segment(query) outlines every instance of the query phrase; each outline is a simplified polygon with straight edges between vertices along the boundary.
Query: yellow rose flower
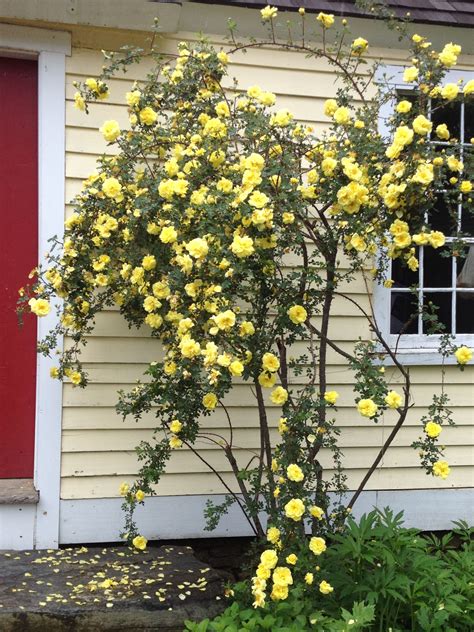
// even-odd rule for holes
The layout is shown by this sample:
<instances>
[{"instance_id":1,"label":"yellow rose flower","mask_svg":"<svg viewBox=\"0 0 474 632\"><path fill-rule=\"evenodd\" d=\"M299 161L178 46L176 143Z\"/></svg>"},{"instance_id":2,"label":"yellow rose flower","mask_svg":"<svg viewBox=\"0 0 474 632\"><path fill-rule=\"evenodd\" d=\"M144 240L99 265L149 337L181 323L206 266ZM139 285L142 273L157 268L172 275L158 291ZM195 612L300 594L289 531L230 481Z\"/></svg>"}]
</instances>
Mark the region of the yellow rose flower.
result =
<instances>
[{"instance_id":1,"label":"yellow rose flower","mask_svg":"<svg viewBox=\"0 0 474 632\"><path fill-rule=\"evenodd\" d=\"M427 135L432 129L432 122L427 119L424 115L419 115L413 120L412 126L415 132L420 135Z\"/></svg>"},{"instance_id":2,"label":"yellow rose flower","mask_svg":"<svg viewBox=\"0 0 474 632\"><path fill-rule=\"evenodd\" d=\"M324 516L324 510L321 508L317 506L311 506L309 509L310 515L314 518L318 520L322 520Z\"/></svg>"},{"instance_id":3,"label":"yellow rose flower","mask_svg":"<svg viewBox=\"0 0 474 632\"><path fill-rule=\"evenodd\" d=\"M281 534L279 529L275 527L269 527L267 531L267 539L270 543L275 544L279 541L280 537Z\"/></svg>"},{"instance_id":4,"label":"yellow rose flower","mask_svg":"<svg viewBox=\"0 0 474 632\"><path fill-rule=\"evenodd\" d=\"M254 247L252 238L246 236L240 237L239 235L235 235L231 244L230 249L233 253L233 254L239 258L246 258L254 253Z\"/></svg>"},{"instance_id":5,"label":"yellow rose flower","mask_svg":"<svg viewBox=\"0 0 474 632\"><path fill-rule=\"evenodd\" d=\"M294 565L295 565L298 559L298 557L293 553L287 556L285 560L287 564Z\"/></svg>"},{"instance_id":6,"label":"yellow rose flower","mask_svg":"<svg viewBox=\"0 0 474 632\"><path fill-rule=\"evenodd\" d=\"M207 243L205 239L201 238L195 238L189 242L185 245L186 249L192 257L198 259L202 259L208 254L209 248Z\"/></svg>"},{"instance_id":7,"label":"yellow rose flower","mask_svg":"<svg viewBox=\"0 0 474 632\"><path fill-rule=\"evenodd\" d=\"M324 539L320 537L312 537L310 540L309 544L309 548L311 552L318 556L325 552L327 548L326 543Z\"/></svg>"},{"instance_id":8,"label":"yellow rose flower","mask_svg":"<svg viewBox=\"0 0 474 632\"><path fill-rule=\"evenodd\" d=\"M471 182L465 180L461 182L460 187L460 191L465 194L467 194L471 192L473 188L473 186Z\"/></svg>"},{"instance_id":9,"label":"yellow rose flower","mask_svg":"<svg viewBox=\"0 0 474 632\"><path fill-rule=\"evenodd\" d=\"M399 395L396 391L390 390L384 400L388 407L388 408L393 409L399 409L402 403L402 397L403 396Z\"/></svg>"},{"instance_id":10,"label":"yellow rose flower","mask_svg":"<svg viewBox=\"0 0 474 632\"><path fill-rule=\"evenodd\" d=\"M135 537L132 541L133 546L138 549L144 551L146 548L148 540L143 536L140 535Z\"/></svg>"},{"instance_id":11,"label":"yellow rose flower","mask_svg":"<svg viewBox=\"0 0 474 632\"><path fill-rule=\"evenodd\" d=\"M413 82L417 79L419 74L419 70L415 67L409 67L404 70L403 77L404 82L408 83L412 83Z\"/></svg>"},{"instance_id":12,"label":"yellow rose flower","mask_svg":"<svg viewBox=\"0 0 474 632\"><path fill-rule=\"evenodd\" d=\"M448 129L446 124L441 124L436 127L435 132L438 138L442 140L449 140L450 136L450 133Z\"/></svg>"},{"instance_id":13,"label":"yellow rose flower","mask_svg":"<svg viewBox=\"0 0 474 632\"><path fill-rule=\"evenodd\" d=\"M158 117L157 113L150 107L148 106L139 111L139 116L140 122L145 125L149 126L153 125L156 121Z\"/></svg>"},{"instance_id":14,"label":"yellow rose flower","mask_svg":"<svg viewBox=\"0 0 474 632\"><path fill-rule=\"evenodd\" d=\"M455 351L455 355L456 359L459 364L464 365L471 361L472 357L473 357L473 353L471 349L465 346L461 346Z\"/></svg>"},{"instance_id":15,"label":"yellow rose flower","mask_svg":"<svg viewBox=\"0 0 474 632\"><path fill-rule=\"evenodd\" d=\"M231 310L227 310L224 312L222 312L216 315L213 319L218 329L226 331L230 330L234 326L236 321L236 317L235 313Z\"/></svg>"},{"instance_id":16,"label":"yellow rose flower","mask_svg":"<svg viewBox=\"0 0 474 632\"><path fill-rule=\"evenodd\" d=\"M268 21L273 19L276 17L278 13L278 9L269 5L260 10L261 16L263 21Z\"/></svg>"},{"instance_id":17,"label":"yellow rose flower","mask_svg":"<svg viewBox=\"0 0 474 632\"><path fill-rule=\"evenodd\" d=\"M269 204L270 200L265 194L258 191L254 191L248 199L248 203L255 208L260 209Z\"/></svg>"},{"instance_id":18,"label":"yellow rose flower","mask_svg":"<svg viewBox=\"0 0 474 632\"><path fill-rule=\"evenodd\" d=\"M171 449L177 449L181 448L183 443L181 439L175 435L172 435L169 440L169 445Z\"/></svg>"},{"instance_id":19,"label":"yellow rose flower","mask_svg":"<svg viewBox=\"0 0 474 632\"><path fill-rule=\"evenodd\" d=\"M468 95L474 93L474 79L469 80L464 86L463 91L464 95Z\"/></svg>"},{"instance_id":20,"label":"yellow rose flower","mask_svg":"<svg viewBox=\"0 0 474 632\"><path fill-rule=\"evenodd\" d=\"M241 376L243 373L244 369L244 365L238 360L234 360L229 366L229 372L234 376Z\"/></svg>"},{"instance_id":21,"label":"yellow rose flower","mask_svg":"<svg viewBox=\"0 0 474 632\"><path fill-rule=\"evenodd\" d=\"M284 507L286 517L295 521L300 521L305 511L305 506L302 500L297 498L298 499L291 499Z\"/></svg>"},{"instance_id":22,"label":"yellow rose flower","mask_svg":"<svg viewBox=\"0 0 474 632\"><path fill-rule=\"evenodd\" d=\"M271 373L277 372L280 367L280 362L278 358L274 354L270 353L264 353L262 360L262 365L265 370Z\"/></svg>"},{"instance_id":23,"label":"yellow rose flower","mask_svg":"<svg viewBox=\"0 0 474 632\"><path fill-rule=\"evenodd\" d=\"M289 593L288 586L284 584L274 584L270 596L273 601L278 601L287 599Z\"/></svg>"},{"instance_id":24,"label":"yellow rose flower","mask_svg":"<svg viewBox=\"0 0 474 632\"><path fill-rule=\"evenodd\" d=\"M182 421L181 423L178 419L174 419L170 424L169 428L172 433L177 434L182 430Z\"/></svg>"},{"instance_id":25,"label":"yellow rose flower","mask_svg":"<svg viewBox=\"0 0 474 632\"><path fill-rule=\"evenodd\" d=\"M441 90L441 96L445 99L449 101L453 100L458 96L459 92L459 86L453 83L447 83Z\"/></svg>"},{"instance_id":26,"label":"yellow rose flower","mask_svg":"<svg viewBox=\"0 0 474 632\"><path fill-rule=\"evenodd\" d=\"M100 130L106 141L111 142L115 141L119 137L121 132L120 127L117 121L113 120L106 120L103 124Z\"/></svg>"},{"instance_id":27,"label":"yellow rose flower","mask_svg":"<svg viewBox=\"0 0 474 632\"><path fill-rule=\"evenodd\" d=\"M213 393L208 393L202 397L202 403L206 409L211 410L215 409L217 405L218 401L217 396Z\"/></svg>"},{"instance_id":28,"label":"yellow rose flower","mask_svg":"<svg viewBox=\"0 0 474 632\"><path fill-rule=\"evenodd\" d=\"M411 101L403 100L398 103L396 107L396 111L403 114L407 113L412 109L412 105Z\"/></svg>"},{"instance_id":29,"label":"yellow rose flower","mask_svg":"<svg viewBox=\"0 0 474 632\"><path fill-rule=\"evenodd\" d=\"M321 593L326 595L332 593L334 589L333 588L327 581L323 580L319 585L319 590Z\"/></svg>"},{"instance_id":30,"label":"yellow rose flower","mask_svg":"<svg viewBox=\"0 0 474 632\"><path fill-rule=\"evenodd\" d=\"M432 421L428 421L425 425L424 427L424 431L430 438L434 438L438 437L442 430L442 426L441 425L437 423Z\"/></svg>"},{"instance_id":31,"label":"yellow rose flower","mask_svg":"<svg viewBox=\"0 0 474 632\"><path fill-rule=\"evenodd\" d=\"M346 106L341 106L336 109L333 115L333 117L336 123L342 125L346 125L350 122L351 118L350 110Z\"/></svg>"},{"instance_id":32,"label":"yellow rose flower","mask_svg":"<svg viewBox=\"0 0 474 632\"><path fill-rule=\"evenodd\" d=\"M197 356L200 352L200 344L193 339L189 334L185 334L182 338L179 344L179 348L183 357L188 358L192 358Z\"/></svg>"},{"instance_id":33,"label":"yellow rose flower","mask_svg":"<svg viewBox=\"0 0 474 632\"><path fill-rule=\"evenodd\" d=\"M255 328L253 324L249 321L243 321L240 326L239 332L240 336L249 336L254 334L255 332Z\"/></svg>"},{"instance_id":34,"label":"yellow rose flower","mask_svg":"<svg viewBox=\"0 0 474 632\"><path fill-rule=\"evenodd\" d=\"M314 574L309 572L305 574L304 579L304 580L307 585L309 585L313 584L314 578Z\"/></svg>"},{"instance_id":35,"label":"yellow rose flower","mask_svg":"<svg viewBox=\"0 0 474 632\"><path fill-rule=\"evenodd\" d=\"M142 502L145 498L145 492L141 490L137 490L136 494L135 492L135 497L138 502Z\"/></svg>"},{"instance_id":36,"label":"yellow rose flower","mask_svg":"<svg viewBox=\"0 0 474 632\"><path fill-rule=\"evenodd\" d=\"M176 229L172 226L165 226L161 231L159 236L160 240L164 243L174 243L177 239L177 233Z\"/></svg>"},{"instance_id":37,"label":"yellow rose flower","mask_svg":"<svg viewBox=\"0 0 474 632\"><path fill-rule=\"evenodd\" d=\"M307 311L303 306L299 305L294 305L288 309L287 313L291 321L295 324L301 324L305 322L307 318Z\"/></svg>"},{"instance_id":38,"label":"yellow rose flower","mask_svg":"<svg viewBox=\"0 0 474 632\"><path fill-rule=\"evenodd\" d=\"M258 377L258 381L261 386L265 388L271 388L275 385L276 381L276 374L271 374L266 372L262 372Z\"/></svg>"},{"instance_id":39,"label":"yellow rose flower","mask_svg":"<svg viewBox=\"0 0 474 632\"><path fill-rule=\"evenodd\" d=\"M135 90L127 92L125 96L127 104L130 108L134 108L135 107L139 104L142 94L140 90Z\"/></svg>"},{"instance_id":40,"label":"yellow rose flower","mask_svg":"<svg viewBox=\"0 0 474 632\"><path fill-rule=\"evenodd\" d=\"M445 244L446 238L445 240L445 235L440 231L432 231L428 236L430 245L435 249L441 247Z\"/></svg>"},{"instance_id":41,"label":"yellow rose flower","mask_svg":"<svg viewBox=\"0 0 474 632\"><path fill-rule=\"evenodd\" d=\"M443 460L441 460L434 463L432 471L434 476L442 478L443 480L447 478L449 476L450 472L450 468L447 462Z\"/></svg>"},{"instance_id":42,"label":"yellow rose flower","mask_svg":"<svg viewBox=\"0 0 474 632\"><path fill-rule=\"evenodd\" d=\"M293 584L293 578L290 569L285 567L276 567L272 575L272 579L275 585L280 586L287 586Z\"/></svg>"},{"instance_id":43,"label":"yellow rose flower","mask_svg":"<svg viewBox=\"0 0 474 632\"><path fill-rule=\"evenodd\" d=\"M274 389L274 390L271 394L270 398L273 403L277 405L281 405L285 404L288 398L288 392L283 387L279 386Z\"/></svg>"},{"instance_id":44,"label":"yellow rose flower","mask_svg":"<svg viewBox=\"0 0 474 632\"><path fill-rule=\"evenodd\" d=\"M329 117L333 116L338 107L337 101L334 99L327 99L324 104L324 114Z\"/></svg>"},{"instance_id":45,"label":"yellow rose flower","mask_svg":"<svg viewBox=\"0 0 474 632\"><path fill-rule=\"evenodd\" d=\"M146 255L142 260L142 267L147 271L153 270L156 266L156 258L152 255Z\"/></svg>"},{"instance_id":46,"label":"yellow rose flower","mask_svg":"<svg viewBox=\"0 0 474 632\"><path fill-rule=\"evenodd\" d=\"M122 190L122 186L116 177L111 177L105 179L102 185L102 190L107 197L112 198L116 198L120 196Z\"/></svg>"},{"instance_id":47,"label":"yellow rose flower","mask_svg":"<svg viewBox=\"0 0 474 632\"><path fill-rule=\"evenodd\" d=\"M367 50L368 46L368 41L361 37L357 37L352 43L351 47L353 52L360 55Z\"/></svg>"},{"instance_id":48,"label":"yellow rose flower","mask_svg":"<svg viewBox=\"0 0 474 632\"><path fill-rule=\"evenodd\" d=\"M270 119L270 125L280 127L287 127L293 118L293 114L286 109L282 109L273 114Z\"/></svg>"},{"instance_id":49,"label":"yellow rose flower","mask_svg":"<svg viewBox=\"0 0 474 632\"><path fill-rule=\"evenodd\" d=\"M324 28L330 28L334 23L334 15L332 14L328 14L321 12L316 17L317 21L321 23Z\"/></svg>"},{"instance_id":50,"label":"yellow rose flower","mask_svg":"<svg viewBox=\"0 0 474 632\"><path fill-rule=\"evenodd\" d=\"M370 418L375 416L377 412L378 408L377 404L371 399L362 399L357 403L357 407L358 411L362 416Z\"/></svg>"},{"instance_id":51,"label":"yellow rose flower","mask_svg":"<svg viewBox=\"0 0 474 632\"><path fill-rule=\"evenodd\" d=\"M324 400L328 403L332 405L334 405L339 397L339 393L336 391L326 391L324 395Z\"/></svg>"},{"instance_id":52,"label":"yellow rose flower","mask_svg":"<svg viewBox=\"0 0 474 632\"><path fill-rule=\"evenodd\" d=\"M275 550L271 549L263 551L260 557L260 563L263 567L267 569L271 569L275 568L278 562L278 556Z\"/></svg>"},{"instance_id":53,"label":"yellow rose flower","mask_svg":"<svg viewBox=\"0 0 474 632\"><path fill-rule=\"evenodd\" d=\"M85 101L81 93L77 91L74 95L74 107L79 110L81 111L85 111Z\"/></svg>"},{"instance_id":54,"label":"yellow rose flower","mask_svg":"<svg viewBox=\"0 0 474 632\"><path fill-rule=\"evenodd\" d=\"M126 482L122 482L119 488L119 492L121 496L126 496L128 493L130 489L130 487Z\"/></svg>"},{"instance_id":55,"label":"yellow rose flower","mask_svg":"<svg viewBox=\"0 0 474 632\"><path fill-rule=\"evenodd\" d=\"M31 298L28 302L31 312L39 317L43 317L49 314L51 307L49 303L46 299L39 299Z\"/></svg>"},{"instance_id":56,"label":"yellow rose flower","mask_svg":"<svg viewBox=\"0 0 474 632\"><path fill-rule=\"evenodd\" d=\"M298 465L294 464L290 464L287 468L286 472L289 480L295 482L300 482L304 480L304 474L300 467Z\"/></svg>"}]
</instances>

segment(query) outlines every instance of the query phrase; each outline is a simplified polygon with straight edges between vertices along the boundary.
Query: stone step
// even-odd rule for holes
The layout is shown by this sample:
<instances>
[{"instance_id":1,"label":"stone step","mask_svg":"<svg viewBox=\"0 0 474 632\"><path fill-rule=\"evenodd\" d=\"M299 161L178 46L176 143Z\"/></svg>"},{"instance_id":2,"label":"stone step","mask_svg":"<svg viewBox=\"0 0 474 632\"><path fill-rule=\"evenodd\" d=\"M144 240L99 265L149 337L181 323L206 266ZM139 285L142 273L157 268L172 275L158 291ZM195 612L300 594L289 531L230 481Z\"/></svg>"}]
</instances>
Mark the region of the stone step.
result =
<instances>
[{"instance_id":1,"label":"stone step","mask_svg":"<svg viewBox=\"0 0 474 632\"><path fill-rule=\"evenodd\" d=\"M146 631L181 632L187 619L198 621L218 614L225 608L224 583L231 578L228 573L210 568L196 559L191 547L175 545L150 546L143 552L124 547L85 547L43 551L0 552L0 632L137 632Z\"/></svg>"}]
</instances>

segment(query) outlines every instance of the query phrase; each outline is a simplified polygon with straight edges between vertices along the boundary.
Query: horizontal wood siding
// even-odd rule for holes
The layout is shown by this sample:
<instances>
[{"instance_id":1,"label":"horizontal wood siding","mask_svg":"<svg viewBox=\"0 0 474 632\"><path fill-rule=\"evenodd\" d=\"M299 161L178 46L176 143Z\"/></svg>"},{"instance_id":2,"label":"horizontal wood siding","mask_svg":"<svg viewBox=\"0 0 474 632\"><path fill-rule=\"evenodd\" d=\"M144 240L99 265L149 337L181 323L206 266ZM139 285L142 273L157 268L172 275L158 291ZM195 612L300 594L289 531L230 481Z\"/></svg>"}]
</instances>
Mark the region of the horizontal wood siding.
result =
<instances>
[{"instance_id":1,"label":"horizontal wood siding","mask_svg":"<svg viewBox=\"0 0 474 632\"><path fill-rule=\"evenodd\" d=\"M148 363L160 357L161 350L158 342L149 340L146 330L129 329L116 310L108 310L97 317L95 330L82 355L92 383L85 390L64 386L62 453L62 499L80 499L118 496L118 485L124 480L132 481L137 470L134 448L141 440L149 438L154 424L153 410L138 423L117 417L114 409L119 389L129 390L141 376ZM425 414L434 392L439 390L439 371L437 367L411 367L416 402L404 429L384 459L382 468L370 480L368 489L435 489L470 486L473 482L474 407L472 369L461 372L455 367L448 367L446 381L458 427L444 430L443 436L453 473L446 482L426 475L418 466L418 454L408 446L421 434L420 417ZM328 126L322 111L324 100L336 94L335 76L324 62L307 59L299 54L263 50L238 55L229 75L238 78L242 89L256 83L277 94L277 106L290 109L298 119L321 131ZM117 119L122 125L127 126L127 115L122 103L134 80L144 78L147 65L135 67L123 78L111 80L109 102L91 105L89 117L73 108L73 83L99 72L102 62L100 51L75 48L67 64L66 197L67 213L71 208L68 201L80 190L82 181L95 167L96 158L107 148L98 129L105 119ZM355 489L394 423L394 414L387 413L378 425L359 416L354 408L352 386L353 376L339 356L329 351L329 388L340 391L339 424L342 428L341 443L346 459L349 486ZM221 485L188 450L175 451L157 492L162 495L223 493ZM248 386L237 381L236 389L226 397L235 428L234 437L239 463L248 461L248 450L256 447L258 439L255 400ZM364 320L350 302L337 299L330 334L348 351L358 338L368 339L370 334ZM207 458L222 474L225 480L235 487L221 449L204 446ZM367 309L366 283L361 275L345 289ZM227 431L224 417L218 410L202 422L207 427L224 435ZM181 33L162 41L163 51L175 51L176 43L188 35ZM385 54L388 63L400 63L402 54L393 50ZM268 414L274 426L281 410L273 406ZM387 368L387 374L395 384L399 381L394 370ZM323 462L330 469L329 454L323 454ZM301 378L291 377L292 384L297 384Z\"/></svg>"}]
</instances>

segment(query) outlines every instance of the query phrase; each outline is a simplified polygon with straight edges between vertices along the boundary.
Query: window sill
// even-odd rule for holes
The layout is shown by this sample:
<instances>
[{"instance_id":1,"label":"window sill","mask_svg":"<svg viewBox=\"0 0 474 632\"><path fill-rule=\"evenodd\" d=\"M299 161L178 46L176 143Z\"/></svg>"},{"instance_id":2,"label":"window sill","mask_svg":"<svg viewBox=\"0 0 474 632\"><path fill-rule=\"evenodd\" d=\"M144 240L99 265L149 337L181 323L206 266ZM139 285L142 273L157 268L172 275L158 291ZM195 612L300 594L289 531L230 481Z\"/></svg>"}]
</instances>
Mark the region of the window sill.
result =
<instances>
[{"instance_id":1,"label":"window sill","mask_svg":"<svg viewBox=\"0 0 474 632\"><path fill-rule=\"evenodd\" d=\"M437 349L402 349L397 349L397 359L403 366L431 366L429 365L439 366L443 365L448 366L453 366L458 364L454 357L450 357L446 358L441 355ZM395 364L390 356L386 354L376 362L375 360L374 364L382 366L394 366ZM376 352L380 354L384 352Z\"/></svg>"},{"instance_id":2,"label":"window sill","mask_svg":"<svg viewBox=\"0 0 474 632\"><path fill-rule=\"evenodd\" d=\"M7 504L37 504L39 501L39 491L35 489L33 479L0 479L0 505Z\"/></svg>"}]
</instances>

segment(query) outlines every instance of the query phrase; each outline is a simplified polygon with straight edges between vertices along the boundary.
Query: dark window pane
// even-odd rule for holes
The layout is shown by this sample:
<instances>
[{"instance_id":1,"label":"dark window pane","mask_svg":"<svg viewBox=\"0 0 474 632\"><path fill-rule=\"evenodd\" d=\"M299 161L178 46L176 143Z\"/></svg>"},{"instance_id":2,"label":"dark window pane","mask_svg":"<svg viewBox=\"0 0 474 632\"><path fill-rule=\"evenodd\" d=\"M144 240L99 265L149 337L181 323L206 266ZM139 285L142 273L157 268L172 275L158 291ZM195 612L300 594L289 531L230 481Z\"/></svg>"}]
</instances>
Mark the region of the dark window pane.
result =
<instances>
[{"instance_id":1,"label":"dark window pane","mask_svg":"<svg viewBox=\"0 0 474 632\"><path fill-rule=\"evenodd\" d=\"M390 330L392 334L397 334L401 333L408 334L414 334L418 333L417 298L413 294L406 292L391 292L391 326Z\"/></svg>"},{"instance_id":2,"label":"dark window pane","mask_svg":"<svg viewBox=\"0 0 474 632\"><path fill-rule=\"evenodd\" d=\"M428 221L432 230L438 230L447 235L454 235L457 229L457 206L454 204L448 205L442 194L440 194L437 201L432 209L428 213Z\"/></svg>"},{"instance_id":3,"label":"dark window pane","mask_svg":"<svg viewBox=\"0 0 474 632\"><path fill-rule=\"evenodd\" d=\"M447 103L441 100L433 100L432 104L431 119L433 123L433 134L434 136L434 131L439 124L446 124L451 135L451 138L460 138L460 127L461 105L459 102L453 102Z\"/></svg>"},{"instance_id":4,"label":"dark window pane","mask_svg":"<svg viewBox=\"0 0 474 632\"><path fill-rule=\"evenodd\" d=\"M452 287L452 271L453 259L450 257L443 257L442 255L443 249L434 249L430 246L424 247L424 264L423 262L424 275L423 288L444 287Z\"/></svg>"},{"instance_id":5,"label":"dark window pane","mask_svg":"<svg viewBox=\"0 0 474 632\"><path fill-rule=\"evenodd\" d=\"M461 230L465 235L474 236L474 212L472 211L469 212L467 209L463 208L461 214Z\"/></svg>"},{"instance_id":6,"label":"dark window pane","mask_svg":"<svg viewBox=\"0 0 474 632\"><path fill-rule=\"evenodd\" d=\"M424 312L427 316L423 320L423 333L428 334L432 334L447 333L451 332L451 322L452 314L451 310L452 300L452 293L448 292L444 293L438 292L428 292L424 294ZM435 314L438 320L434 323L432 319Z\"/></svg>"},{"instance_id":7,"label":"dark window pane","mask_svg":"<svg viewBox=\"0 0 474 632\"><path fill-rule=\"evenodd\" d=\"M392 270L391 277L394 282L393 287L404 287L408 288L419 284L419 271L414 272L409 269L406 264L400 259L396 259L392 261ZM415 254L418 256L418 253Z\"/></svg>"},{"instance_id":8,"label":"dark window pane","mask_svg":"<svg viewBox=\"0 0 474 632\"><path fill-rule=\"evenodd\" d=\"M463 334L470 334L474 333L474 293L461 292L457 292L456 319L456 333Z\"/></svg>"},{"instance_id":9,"label":"dark window pane","mask_svg":"<svg viewBox=\"0 0 474 632\"><path fill-rule=\"evenodd\" d=\"M457 267L456 272L457 277L456 282L457 288L474 288L474 245L470 245L465 251L462 256L456 258Z\"/></svg>"},{"instance_id":10,"label":"dark window pane","mask_svg":"<svg viewBox=\"0 0 474 632\"><path fill-rule=\"evenodd\" d=\"M470 143L470 138L474 137L474 104L471 99L471 101L466 101L464 107L464 143Z\"/></svg>"}]
</instances>

